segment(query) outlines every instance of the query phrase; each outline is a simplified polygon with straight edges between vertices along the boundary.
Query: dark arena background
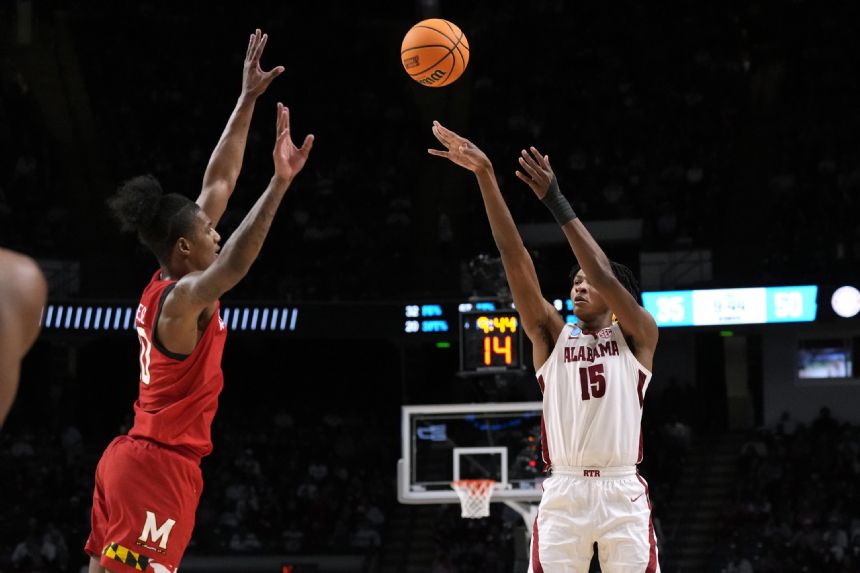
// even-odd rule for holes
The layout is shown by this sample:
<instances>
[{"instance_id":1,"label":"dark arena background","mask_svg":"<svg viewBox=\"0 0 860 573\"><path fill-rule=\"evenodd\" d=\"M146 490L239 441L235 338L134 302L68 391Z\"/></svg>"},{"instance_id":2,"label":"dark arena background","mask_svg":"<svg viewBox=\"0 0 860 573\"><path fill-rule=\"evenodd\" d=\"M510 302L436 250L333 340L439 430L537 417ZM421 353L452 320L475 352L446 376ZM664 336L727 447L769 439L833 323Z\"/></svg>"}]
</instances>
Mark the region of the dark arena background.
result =
<instances>
[{"instance_id":1,"label":"dark arena background","mask_svg":"<svg viewBox=\"0 0 860 573\"><path fill-rule=\"evenodd\" d=\"M0 572L84 572L95 466L107 442L130 427L138 381L138 342L129 319L157 262L110 219L104 201L129 176L152 172L168 190L196 198L206 164L239 95L247 37L257 26L270 35L261 65L287 67L257 103L238 187L218 230L226 241L271 178L275 102L290 106L294 139L317 136L308 164L288 191L260 255L247 277L221 300L229 333L223 364L225 384L213 430L214 453L202 462L205 485L182 571L301 573L525 573L527 566L526 528L519 514L495 502L487 519L461 520L458 504L399 504L397 462L402 457L401 406L432 404L540 401L527 339L520 352L522 365L462 374L460 311L509 308L508 290L473 175L427 153L437 119L486 150L549 300L567 309L573 254L550 216L514 174L520 149L533 144L550 155L563 192L610 257L632 268L662 329L643 420L645 452L641 473L649 480L662 572L859 572L860 564L860 319L853 304L860 281L860 4L852 1L756 0L741 2L411 1L391 2L138 2L10 0L0 3L0 245L34 257L51 286L40 337L24 361L18 396L0 436ZM413 24L430 16L448 19L462 28L472 48L468 69L453 85L429 89L408 78L399 59L400 41Z\"/></svg>"}]
</instances>

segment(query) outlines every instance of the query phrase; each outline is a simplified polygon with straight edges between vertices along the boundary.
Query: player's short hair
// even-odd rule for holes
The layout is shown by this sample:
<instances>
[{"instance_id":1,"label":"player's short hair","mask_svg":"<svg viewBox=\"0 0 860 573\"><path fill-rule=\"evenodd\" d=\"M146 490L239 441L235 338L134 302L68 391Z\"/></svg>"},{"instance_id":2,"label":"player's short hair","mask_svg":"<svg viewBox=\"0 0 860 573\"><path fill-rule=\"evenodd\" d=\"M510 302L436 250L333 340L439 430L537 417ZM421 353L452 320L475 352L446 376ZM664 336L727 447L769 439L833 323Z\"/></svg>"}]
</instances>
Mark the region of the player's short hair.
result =
<instances>
[{"instance_id":1,"label":"player's short hair","mask_svg":"<svg viewBox=\"0 0 860 573\"><path fill-rule=\"evenodd\" d=\"M638 302L640 302L641 289L631 269L620 263L609 261L614 275L625 288L634 298ZM578 265L574 265L569 275L572 284L577 274L582 267Z\"/></svg>"},{"instance_id":2,"label":"player's short hair","mask_svg":"<svg viewBox=\"0 0 860 573\"><path fill-rule=\"evenodd\" d=\"M135 232L141 242L151 250L162 264L168 261L171 250L180 236L188 236L192 233L199 206L188 198L182 195L174 193L165 194L160 183L154 176L148 174L134 177L122 183L115 194L107 200L108 208L120 223L122 232Z\"/></svg>"}]
</instances>

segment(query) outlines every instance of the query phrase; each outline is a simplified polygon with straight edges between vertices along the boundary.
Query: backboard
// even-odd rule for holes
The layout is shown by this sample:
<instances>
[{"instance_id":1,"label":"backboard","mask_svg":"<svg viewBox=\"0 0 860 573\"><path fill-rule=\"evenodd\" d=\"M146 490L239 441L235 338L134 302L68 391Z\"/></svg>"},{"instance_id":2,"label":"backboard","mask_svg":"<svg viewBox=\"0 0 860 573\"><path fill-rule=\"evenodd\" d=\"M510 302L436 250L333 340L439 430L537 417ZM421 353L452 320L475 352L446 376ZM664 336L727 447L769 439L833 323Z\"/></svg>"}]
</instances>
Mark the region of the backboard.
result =
<instances>
[{"instance_id":1,"label":"backboard","mask_svg":"<svg viewBox=\"0 0 860 573\"><path fill-rule=\"evenodd\" d=\"M412 504L461 503L450 482L460 479L494 479L497 483L491 501L536 502L540 500L544 476L541 452L541 432L542 402L519 402L515 403L486 403L403 406L402 411L402 457L398 464L398 498L401 503Z\"/></svg>"}]
</instances>

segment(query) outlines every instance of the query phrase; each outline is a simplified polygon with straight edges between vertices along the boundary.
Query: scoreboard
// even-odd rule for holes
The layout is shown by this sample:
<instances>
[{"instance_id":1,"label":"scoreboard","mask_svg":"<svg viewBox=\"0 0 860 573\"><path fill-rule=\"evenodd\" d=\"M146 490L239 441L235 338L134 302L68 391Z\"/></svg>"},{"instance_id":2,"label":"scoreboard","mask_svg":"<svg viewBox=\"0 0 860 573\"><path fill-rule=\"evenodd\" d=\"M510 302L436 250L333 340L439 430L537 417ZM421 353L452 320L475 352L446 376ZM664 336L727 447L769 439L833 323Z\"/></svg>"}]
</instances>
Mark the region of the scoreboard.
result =
<instances>
[{"instance_id":1,"label":"scoreboard","mask_svg":"<svg viewBox=\"0 0 860 573\"><path fill-rule=\"evenodd\" d=\"M229 331L239 333L314 338L388 339L406 344L433 342L440 348L452 348L459 336L462 370L472 372L494 369L517 369L522 367L521 347L523 336L518 314L510 301L488 300L470 301L447 300L403 302L387 301L346 302L222 301L220 316ZM802 285L723 289L710 289L642 292L643 305L654 317L659 327L694 327L751 324L776 324L842 320L860 320L860 291L851 285L836 289L831 286ZM135 332L136 300L74 300L58 301L50 300L42 315L42 335L55 337L96 336L114 333ZM576 322L571 301L566 298L552 302L567 323ZM833 310L825 303L832 295Z\"/></svg>"},{"instance_id":2,"label":"scoreboard","mask_svg":"<svg viewBox=\"0 0 860 573\"><path fill-rule=\"evenodd\" d=\"M810 322L816 320L818 287L813 285L769 287L650 292L642 293L643 305L654 317L659 327L786 323L791 322Z\"/></svg>"},{"instance_id":3,"label":"scoreboard","mask_svg":"<svg viewBox=\"0 0 860 573\"><path fill-rule=\"evenodd\" d=\"M522 356L522 330L517 312L513 310L496 310L492 311L473 311L460 313L460 375L475 375L519 371L523 369Z\"/></svg>"}]
</instances>

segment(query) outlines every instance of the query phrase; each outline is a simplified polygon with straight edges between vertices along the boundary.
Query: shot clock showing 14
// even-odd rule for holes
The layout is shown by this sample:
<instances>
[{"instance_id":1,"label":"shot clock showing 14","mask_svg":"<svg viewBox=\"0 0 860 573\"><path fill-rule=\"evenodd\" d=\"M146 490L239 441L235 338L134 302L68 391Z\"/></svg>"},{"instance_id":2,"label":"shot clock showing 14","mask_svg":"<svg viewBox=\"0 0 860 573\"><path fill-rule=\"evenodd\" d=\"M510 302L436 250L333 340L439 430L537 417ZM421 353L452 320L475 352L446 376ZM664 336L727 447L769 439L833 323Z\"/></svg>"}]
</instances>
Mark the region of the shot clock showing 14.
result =
<instances>
[{"instance_id":1,"label":"shot clock showing 14","mask_svg":"<svg viewBox=\"0 0 860 573\"><path fill-rule=\"evenodd\" d=\"M460 342L461 374L467 375L508 371L518 371L522 369L522 334L517 313L512 310L466 312L460 313Z\"/></svg>"}]
</instances>

